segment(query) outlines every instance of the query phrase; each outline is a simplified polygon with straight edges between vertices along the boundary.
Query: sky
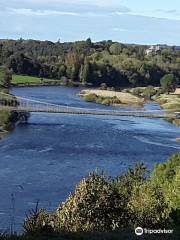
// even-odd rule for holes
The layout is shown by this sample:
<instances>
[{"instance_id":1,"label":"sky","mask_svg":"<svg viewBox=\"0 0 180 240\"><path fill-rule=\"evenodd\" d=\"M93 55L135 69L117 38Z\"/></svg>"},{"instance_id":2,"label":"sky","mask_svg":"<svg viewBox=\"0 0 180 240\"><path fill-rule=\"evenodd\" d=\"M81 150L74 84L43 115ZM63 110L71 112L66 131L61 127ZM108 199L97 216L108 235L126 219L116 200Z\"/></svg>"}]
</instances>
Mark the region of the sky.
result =
<instances>
[{"instance_id":1,"label":"sky","mask_svg":"<svg viewBox=\"0 0 180 240\"><path fill-rule=\"evenodd\" d=\"M31 39L48 40L56 42L60 39L61 42L71 41L84 40L90 37L93 41L110 40L126 43L149 44L159 44L180 45L180 0L0 0L0 38L3 39Z\"/></svg>"}]
</instances>

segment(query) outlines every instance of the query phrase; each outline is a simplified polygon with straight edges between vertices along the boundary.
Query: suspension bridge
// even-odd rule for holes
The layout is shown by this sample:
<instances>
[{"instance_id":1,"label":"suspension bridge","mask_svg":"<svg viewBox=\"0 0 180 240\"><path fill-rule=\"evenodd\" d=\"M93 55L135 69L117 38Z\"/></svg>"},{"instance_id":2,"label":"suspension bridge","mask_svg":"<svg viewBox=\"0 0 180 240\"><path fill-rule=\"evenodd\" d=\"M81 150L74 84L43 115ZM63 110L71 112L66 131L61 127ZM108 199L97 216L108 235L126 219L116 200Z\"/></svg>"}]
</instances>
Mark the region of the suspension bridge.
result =
<instances>
[{"instance_id":1,"label":"suspension bridge","mask_svg":"<svg viewBox=\"0 0 180 240\"><path fill-rule=\"evenodd\" d=\"M3 109L20 112L41 112L54 113L71 114L92 115L99 115L120 116L131 116L138 117L159 118L174 118L176 114L174 113L165 113L164 111L160 110L147 111L145 110L126 111L110 110L92 109L75 107L60 105L50 103L43 101L26 98L17 96L9 95L10 94L1 93L0 100L0 108Z\"/></svg>"}]
</instances>

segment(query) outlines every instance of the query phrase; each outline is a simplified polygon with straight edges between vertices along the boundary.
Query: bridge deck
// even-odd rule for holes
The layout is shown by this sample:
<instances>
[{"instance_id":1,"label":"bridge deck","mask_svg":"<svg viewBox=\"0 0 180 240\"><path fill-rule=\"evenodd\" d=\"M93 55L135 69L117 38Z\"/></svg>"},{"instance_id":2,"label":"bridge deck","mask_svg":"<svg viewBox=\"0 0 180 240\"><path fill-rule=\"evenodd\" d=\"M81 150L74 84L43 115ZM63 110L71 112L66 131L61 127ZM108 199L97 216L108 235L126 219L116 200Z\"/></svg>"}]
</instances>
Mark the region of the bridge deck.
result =
<instances>
[{"instance_id":1,"label":"bridge deck","mask_svg":"<svg viewBox=\"0 0 180 240\"><path fill-rule=\"evenodd\" d=\"M146 111L144 110L128 111L106 110L92 109L73 107L54 104L45 102L45 101L34 100L16 96L15 97L8 94L3 94L5 95L5 99L0 99L0 108L4 109L8 109L13 111L26 112L41 112L56 113L71 114L92 115L99 115L120 116L132 116L139 117L160 118L171 118L175 117L175 114L168 114L161 110Z\"/></svg>"},{"instance_id":2,"label":"bridge deck","mask_svg":"<svg viewBox=\"0 0 180 240\"><path fill-rule=\"evenodd\" d=\"M172 114L166 114L161 111L162 112L158 111L124 111L102 110L90 109L86 109L80 108L82 109L67 107L62 107L58 109L56 108L52 108L32 107L17 107L1 106L1 108L6 109L8 109L12 111L27 112L39 112L56 113L67 114L86 115L97 115L103 116L101 115L112 116L130 116L139 117L158 118L172 118L176 115Z\"/></svg>"}]
</instances>

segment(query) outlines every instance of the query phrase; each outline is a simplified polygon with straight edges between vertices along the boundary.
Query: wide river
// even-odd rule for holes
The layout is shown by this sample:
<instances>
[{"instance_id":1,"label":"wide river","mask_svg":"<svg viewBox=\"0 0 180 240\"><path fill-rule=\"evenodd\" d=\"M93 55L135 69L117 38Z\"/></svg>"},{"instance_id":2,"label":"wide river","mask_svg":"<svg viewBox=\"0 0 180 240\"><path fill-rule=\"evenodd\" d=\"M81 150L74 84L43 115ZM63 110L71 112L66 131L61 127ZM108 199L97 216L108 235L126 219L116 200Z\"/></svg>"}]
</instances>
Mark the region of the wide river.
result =
<instances>
[{"instance_id":1,"label":"wide river","mask_svg":"<svg viewBox=\"0 0 180 240\"><path fill-rule=\"evenodd\" d=\"M0 142L0 229L7 229L12 225L15 230L20 230L26 213L36 206L37 201L39 201L39 206L51 210L55 210L60 202L65 200L78 182L90 172L96 169L104 170L113 176L119 175L125 171L128 167L132 166L138 161L143 161L150 170L156 162L163 162L172 154L180 151L180 145L175 139L180 136L180 128L165 121L160 119L137 118L133 117L93 116L43 113L32 113L27 124L19 124L16 129ZM105 109L113 109L113 107L108 107L82 101L76 94L81 90L77 88L52 87L35 87L31 88L15 88L11 91L16 95L62 105L69 106ZM160 109L158 104L154 103L147 103L144 108L148 110L156 109ZM123 108L117 108L117 110L123 110Z\"/></svg>"}]
</instances>

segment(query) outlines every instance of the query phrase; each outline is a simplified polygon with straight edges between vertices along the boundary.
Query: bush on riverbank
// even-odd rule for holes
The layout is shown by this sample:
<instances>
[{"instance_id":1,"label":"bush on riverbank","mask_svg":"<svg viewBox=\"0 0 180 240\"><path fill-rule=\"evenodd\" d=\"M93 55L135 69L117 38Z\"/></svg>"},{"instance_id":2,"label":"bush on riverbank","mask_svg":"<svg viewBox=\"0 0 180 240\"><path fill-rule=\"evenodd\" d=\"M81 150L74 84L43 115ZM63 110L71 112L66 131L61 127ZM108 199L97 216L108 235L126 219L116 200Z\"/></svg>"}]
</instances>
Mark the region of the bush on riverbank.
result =
<instances>
[{"instance_id":1,"label":"bush on riverbank","mask_svg":"<svg viewBox=\"0 0 180 240\"><path fill-rule=\"evenodd\" d=\"M14 123L18 120L18 117L16 113L14 112L10 112L12 111L0 109L0 131L7 131L11 130L11 127L12 129Z\"/></svg>"},{"instance_id":2,"label":"bush on riverbank","mask_svg":"<svg viewBox=\"0 0 180 240\"><path fill-rule=\"evenodd\" d=\"M156 98L156 101L160 103L159 104L161 105L161 107L169 111L179 111L180 107L180 96L175 94L161 94L160 96Z\"/></svg>"},{"instance_id":3,"label":"bush on riverbank","mask_svg":"<svg viewBox=\"0 0 180 240\"><path fill-rule=\"evenodd\" d=\"M160 88L158 88L151 86L147 86L149 87L137 87L130 90L131 93L136 96L144 98L146 100L152 100L153 97L160 94L160 90L161 92Z\"/></svg>"},{"instance_id":4,"label":"bush on riverbank","mask_svg":"<svg viewBox=\"0 0 180 240\"><path fill-rule=\"evenodd\" d=\"M180 180L180 153L173 156L165 163L156 165L151 177L147 177L147 171L143 164L136 165L134 169L129 169L127 173L117 178L112 178L103 174L94 173L82 180L75 190L68 198L65 202L61 204L55 212L48 214L43 210L37 211L27 218L25 222L26 232L35 234L43 232L47 233L76 232L106 232L121 231L124 229L133 229L138 226L155 229L162 228L174 229L180 227L179 215L180 207Z\"/></svg>"},{"instance_id":5,"label":"bush on riverbank","mask_svg":"<svg viewBox=\"0 0 180 240\"><path fill-rule=\"evenodd\" d=\"M122 103L116 96L112 97L107 97L99 96L93 93L89 93L91 94L86 94L83 98L85 101L90 102L94 102L98 104L109 105L118 104L122 104Z\"/></svg>"}]
</instances>

